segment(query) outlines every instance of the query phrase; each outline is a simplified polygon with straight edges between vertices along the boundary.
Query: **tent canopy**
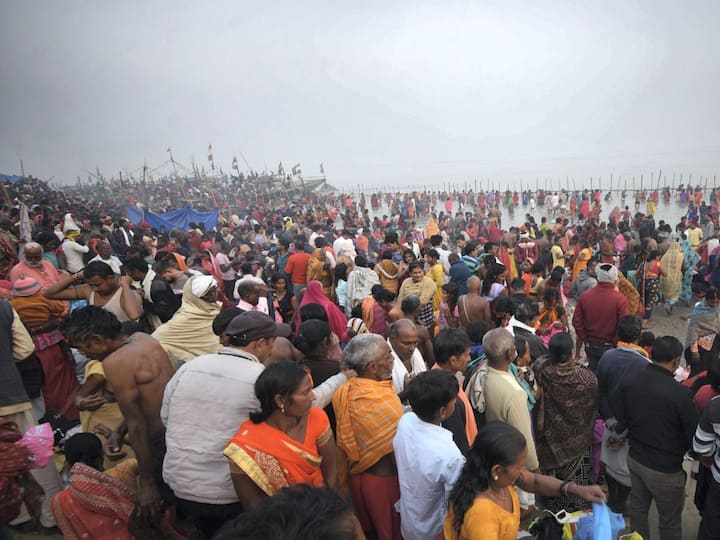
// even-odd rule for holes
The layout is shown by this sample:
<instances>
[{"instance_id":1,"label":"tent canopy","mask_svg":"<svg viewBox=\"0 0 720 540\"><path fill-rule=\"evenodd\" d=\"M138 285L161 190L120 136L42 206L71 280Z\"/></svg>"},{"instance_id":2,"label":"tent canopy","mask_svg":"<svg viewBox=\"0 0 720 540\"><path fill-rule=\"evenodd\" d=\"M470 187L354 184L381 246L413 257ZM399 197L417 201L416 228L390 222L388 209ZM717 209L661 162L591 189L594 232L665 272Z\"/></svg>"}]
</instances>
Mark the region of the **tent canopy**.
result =
<instances>
[{"instance_id":1,"label":"tent canopy","mask_svg":"<svg viewBox=\"0 0 720 540\"><path fill-rule=\"evenodd\" d=\"M8 182L11 184L15 184L23 178L22 176L12 175L0 174L0 180Z\"/></svg>"},{"instance_id":2,"label":"tent canopy","mask_svg":"<svg viewBox=\"0 0 720 540\"><path fill-rule=\"evenodd\" d=\"M156 214L149 211L144 211L135 207L127 204L125 208L129 220L137 227L143 220L159 231L169 231L175 228L185 231L190 228L190 223L203 223L206 230L210 230L217 225L219 213L217 209L208 213L204 213L198 212L189 206L160 214Z\"/></svg>"}]
</instances>

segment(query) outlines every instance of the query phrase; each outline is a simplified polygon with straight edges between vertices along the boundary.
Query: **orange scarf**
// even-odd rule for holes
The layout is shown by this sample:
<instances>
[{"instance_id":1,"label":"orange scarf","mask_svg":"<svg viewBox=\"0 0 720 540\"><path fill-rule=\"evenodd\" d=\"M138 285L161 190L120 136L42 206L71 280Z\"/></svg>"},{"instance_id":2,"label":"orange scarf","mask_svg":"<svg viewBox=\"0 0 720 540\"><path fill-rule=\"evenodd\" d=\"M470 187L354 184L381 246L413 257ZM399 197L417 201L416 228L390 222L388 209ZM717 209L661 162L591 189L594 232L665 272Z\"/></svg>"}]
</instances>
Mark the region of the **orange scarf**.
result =
<instances>
[{"instance_id":1,"label":"orange scarf","mask_svg":"<svg viewBox=\"0 0 720 540\"><path fill-rule=\"evenodd\" d=\"M393 386L392 380L378 381L362 377L356 377L344 383L335 393L332 400L336 416L336 433L338 448L344 452L349 460L350 472L354 474L361 473L373 466L383 457L393 451L393 440L396 433L398 423L403 413L402 406Z\"/></svg>"},{"instance_id":2,"label":"orange scarf","mask_svg":"<svg viewBox=\"0 0 720 540\"><path fill-rule=\"evenodd\" d=\"M324 445L332 435L327 417L322 409L313 408L308 416L305 441L301 443L263 421L257 425L248 419L243 423L224 450L224 454L261 488L270 497L281 488L301 483L305 483L322 488L325 484L320 466L323 459L319 456L318 448Z\"/></svg>"}]
</instances>

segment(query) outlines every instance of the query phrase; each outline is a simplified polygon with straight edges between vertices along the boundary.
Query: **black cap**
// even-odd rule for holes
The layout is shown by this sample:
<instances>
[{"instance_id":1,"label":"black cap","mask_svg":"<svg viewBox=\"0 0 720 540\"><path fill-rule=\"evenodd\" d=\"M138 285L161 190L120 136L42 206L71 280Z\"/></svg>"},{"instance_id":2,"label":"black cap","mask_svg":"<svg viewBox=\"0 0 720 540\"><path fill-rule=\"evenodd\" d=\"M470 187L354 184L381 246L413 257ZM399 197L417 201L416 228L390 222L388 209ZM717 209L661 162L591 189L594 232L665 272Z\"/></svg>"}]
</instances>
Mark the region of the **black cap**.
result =
<instances>
[{"instance_id":1,"label":"black cap","mask_svg":"<svg viewBox=\"0 0 720 540\"><path fill-rule=\"evenodd\" d=\"M291 329L289 325L285 324L277 324L267 315L261 312L255 311L249 311L241 314L232 319L225 331L226 335L236 336L247 342L251 342L270 337L288 337L291 333Z\"/></svg>"}]
</instances>

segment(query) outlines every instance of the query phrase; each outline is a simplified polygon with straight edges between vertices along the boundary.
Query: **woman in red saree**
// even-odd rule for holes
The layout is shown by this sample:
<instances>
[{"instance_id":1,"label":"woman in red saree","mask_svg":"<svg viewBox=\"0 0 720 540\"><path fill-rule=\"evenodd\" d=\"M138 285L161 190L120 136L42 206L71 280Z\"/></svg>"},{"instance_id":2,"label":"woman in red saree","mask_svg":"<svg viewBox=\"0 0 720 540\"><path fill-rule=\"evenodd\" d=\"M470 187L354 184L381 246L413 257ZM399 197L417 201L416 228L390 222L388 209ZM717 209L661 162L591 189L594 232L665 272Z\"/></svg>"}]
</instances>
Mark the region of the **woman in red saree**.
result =
<instances>
[{"instance_id":1,"label":"woman in red saree","mask_svg":"<svg viewBox=\"0 0 720 540\"><path fill-rule=\"evenodd\" d=\"M296 362L280 362L270 365L258 378L255 385L255 392L262 408L251 414L250 419L244 422L225 448L224 453L229 460L231 476L237 493L245 508L255 505L284 487L305 483L318 487L338 488L336 447L327 415L321 408L311 406L314 399L312 379L304 367Z\"/></svg>"},{"instance_id":2,"label":"woman in red saree","mask_svg":"<svg viewBox=\"0 0 720 540\"><path fill-rule=\"evenodd\" d=\"M141 537L138 530L135 535L128 530L128 523L136 502L135 489L137 474L137 460L129 459L103 473L82 462L75 463L70 471L70 486L52 498L51 507L57 525L66 540L79 540L87 538L108 538L122 540L130 540ZM142 531L142 537L149 538L180 539L185 538L172 527L174 520L174 512L168 511L158 522L153 524L152 530Z\"/></svg>"}]
</instances>

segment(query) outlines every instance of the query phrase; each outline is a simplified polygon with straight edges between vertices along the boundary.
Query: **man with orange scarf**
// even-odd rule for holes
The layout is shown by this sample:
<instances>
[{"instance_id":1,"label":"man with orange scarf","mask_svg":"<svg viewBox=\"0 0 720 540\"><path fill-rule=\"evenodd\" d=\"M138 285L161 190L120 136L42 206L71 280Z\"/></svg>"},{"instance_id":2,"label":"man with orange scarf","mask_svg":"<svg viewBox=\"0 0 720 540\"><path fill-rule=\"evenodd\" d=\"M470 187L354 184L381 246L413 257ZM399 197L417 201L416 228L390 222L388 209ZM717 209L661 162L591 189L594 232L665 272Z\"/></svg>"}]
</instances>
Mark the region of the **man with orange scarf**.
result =
<instances>
[{"instance_id":1,"label":"man with orange scarf","mask_svg":"<svg viewBox=\"0 0 720 540\"><path fill-rule=\"evenodd\" d=\"M392 381L393 358L389 347L380 335L367 334L353 338L343 353L343 367L356 370L358 376L342 385L336 392L332 401L336 417L336 431L339 454L339 478L341 486L346 483L348 473L354 508L364 531L374 531L378 540L392 540L401 538L400 517L394 506L400 497L398 478L393 453L393 441L402 412L402 405L396 394Z\"/></svg>"}]
</instances>

